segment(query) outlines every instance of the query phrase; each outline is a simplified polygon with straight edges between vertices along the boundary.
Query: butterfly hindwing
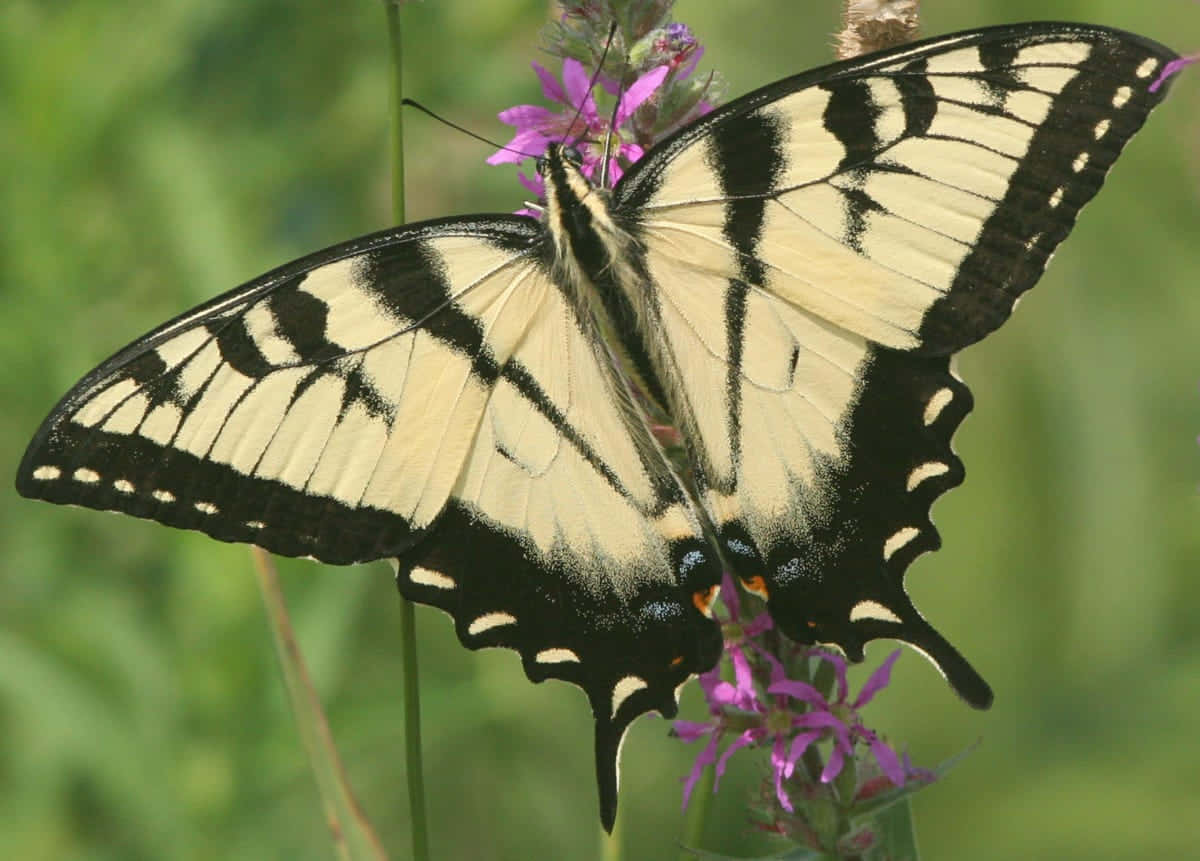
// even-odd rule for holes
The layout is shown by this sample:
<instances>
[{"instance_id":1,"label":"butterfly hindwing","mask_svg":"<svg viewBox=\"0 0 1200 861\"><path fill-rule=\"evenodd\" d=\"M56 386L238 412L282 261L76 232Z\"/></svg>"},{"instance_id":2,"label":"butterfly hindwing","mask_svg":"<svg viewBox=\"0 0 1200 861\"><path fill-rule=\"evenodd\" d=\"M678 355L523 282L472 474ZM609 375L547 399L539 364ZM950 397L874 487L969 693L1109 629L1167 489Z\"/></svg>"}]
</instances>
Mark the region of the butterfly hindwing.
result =
<instances>
[{"instance_id":1,"label":"butterfly hindwing","mask_svg":"<svg viewBox=\"0 0 1200 861\"><path fill-rule=\"evenodd\" d=\"M1033 24L990 29L935 39L804 73L738 99L664 142L634 166L615 191L616 207L636 226L646 278L655 284L639 311L659 344L657 356L723 553L747 586L762 593L782 630L800 640L833 642L860 658L864 641L881 635L903 639L929 654L967 701L985 706L992 697L984 682L912 606L903 590L904 569L919 553L940 546L928 509L938 494L962 481L962 465L950 448L950 437L970 407L970 393L949 371L947 357L995 329L1034 282L1121 150L1163 96L1148 89L1174 53L1139 37L1084 25Z\"/></svg>"}]
</instances>

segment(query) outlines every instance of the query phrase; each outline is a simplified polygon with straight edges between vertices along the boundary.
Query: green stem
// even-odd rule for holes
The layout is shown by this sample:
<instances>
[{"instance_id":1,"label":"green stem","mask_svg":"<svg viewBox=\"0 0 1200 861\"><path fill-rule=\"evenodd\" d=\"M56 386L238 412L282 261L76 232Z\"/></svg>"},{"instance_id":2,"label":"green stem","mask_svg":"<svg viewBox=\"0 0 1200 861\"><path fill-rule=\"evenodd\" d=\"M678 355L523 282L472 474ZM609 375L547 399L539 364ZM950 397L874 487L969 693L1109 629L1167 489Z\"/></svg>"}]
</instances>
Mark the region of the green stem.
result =
<instances>
[{"instance_id":1,"label":"green stem","mask_svg":"<svg viewBox=\"0 0 1200 861\"><path fill-rule=\"evenodd\" d=\"M401 655L404 684L406 767L412 836L412 858L416 861L428 861L430 856L424 786L420 720L420 697L415 615L413 604L401 595ZM405 220L402 88L402 31L400 17L401 0L384 0L389 34L392 82L390 96L391 130L392 207L395 224L402 224Z\"/></svg>"},{"instance_id":2,"label":"green stem","mask_svg":"<svg viewBox=\"0 0 1200 861\"><path fill-rule=\"evenodd\" d=\"M620 861L622 853L622 817L618 815L611 834L605 833L601 828L600 833L601 844L600 849L601 861Z\"/></svg>"},{"instance_id":3,"label":"green stem","mask_svg":"<svg viewBox=\"0 0 1200 861\"><path fill-rule=\"evenodd\" d=\"M404 165L403 140L403 115L401 100L403 96L402 77L402 48L400 14L401 0L383 0L387 14L390 46L392 84L390 98L391 132L392 200L393 217L397 225L405 221Z\"/></svg>"},{"instance_id":4,"label":"green stem","mask_svg":"<svg viewBox=\"0 0 1200 861\"><path fill-rule=\"evenodd\" d=\"M714 767L710 764L704 770L691 796L686 816L683 841L684 851L681 855L681 861L694 861L695 855L688 849L699 849L703 840L705 828L711 804Z\"/></svg>"},{"instance_id":5,"label":"green stem","mask_svg":"<svg viewBox=\"0 0 1200 861\"><path fill-rule=\"evenodd\" d=\"M421 741L419 684L414 604L400 595L401 641L401 654L404 685L406 766L412 835L412 858L416 861L429 861L429 847L423 772L423 759Z\"/></svg>"}]
</instances>

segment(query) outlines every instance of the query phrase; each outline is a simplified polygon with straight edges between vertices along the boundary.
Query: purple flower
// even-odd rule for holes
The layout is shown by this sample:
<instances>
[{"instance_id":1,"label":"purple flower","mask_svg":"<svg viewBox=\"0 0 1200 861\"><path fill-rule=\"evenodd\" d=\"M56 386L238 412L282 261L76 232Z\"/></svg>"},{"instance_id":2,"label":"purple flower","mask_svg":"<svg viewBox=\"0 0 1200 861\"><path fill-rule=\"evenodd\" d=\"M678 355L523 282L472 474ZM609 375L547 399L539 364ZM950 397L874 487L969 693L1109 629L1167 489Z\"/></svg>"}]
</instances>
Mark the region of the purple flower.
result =
<instances>
[{"instance_id":1,"label":"purple flower","mask_svg":"<svg viewBox=\"0 0 1200 861\"><path fill-rule=\"evenodd\" d=\"M913 767L863 723L859 713L890 680L891 670L901 651L897 650L872 674L855 699L850 699L844 658L818 649L806 651L803 655L830 662L835 669L836 693L830 700L808 682L788 679L783 663L753 639L772 625L766 614L744 623L741 618L740 601L730 577L726 574L721 594L731 616L723 624L725 647L734 669L734 682L722 681L717 668L699 677L711 713L708 722L675 721L675 735L687 742L709 738L684 782L683 801L685 808L705 766L714 765L714 793L733 753L745 747L769 745L775 794L780 805L791 814L795 809L784 784L796 774L797 763L810 747L822 739L832 740L832 747L818 780L827 785L843 771L847 757L854 757L856 743L865 743L888 784L903 787L910 779L931 780L931 773ZM863 785L864 798L887 788L877 780ZM766 669L768 678L757 683L755 666ZM733 739L718 756L721 742L729 735Z\"/></svg>"},{"instance_id":2,"label":"purple flower","mask_svg":"<svg viewBox=\"0 0 1200 861\"><path fill-rule=\"evenodd\" d=\"M1155 92L1171 77L1177 74L1184 68L1189 65L1200 62L1200 54L1195 54L1178 58L1169 62L1165 65L1156 79L1148 88L1150 92Z\"/></svg>"},{"instance_id":3,"label":"purple flower","mask_svg":"<svg viewBox=\"0 0 1200 861\"><path fill-rule=\"evenodd\" d=\"M740 597L731 576L726 572L723 577L720 593L721 599L729 613L728 619L721 620L726 652L734 668L734 680L732 684L720 678L720 665L699 676L699 681L709 707L711 719L706 722L674 721L673 730L676 736L689 743L708 735L710 740L698 756L684 781L683 804L685 808L706 766L716 763L714 793L732 751L749 744L752 739L740 743L736 742L717 760L716 752L723 737L731 728L724 710L729 707L748 714L766 715L766 707L760 700L746 649L758 647L749 639L771 628L773 623L768 613L763 613L750 621L742 622Z\"/></svg>"},{"instance_id":4,"label":"purple flower","mask_svg":"<svg viewBox=\"0 0 1200 861\"><path fill-rule=\"evenodd\" d=\"M769 693L788 696L808 704L811 710L798 717L796 726L806 726L818 715L825 715L823 719L832 730L834 745L820 777L821 782L828 783L838 776L844 765L845 757L854 755L853 746L857 740L867 744L882 773L896 786L903 786L908 778L897 753L862 722L858 711L866 705L889 683L891 670L901 652L896 649L871 676L853 701L848 700L847 664L843 657L821 650L812 650L809 655L832 663L836 673L836 698L831 702L814 687L804 682L784 679L772 682L768 689ZM796 757L803 753L802 748Z\"/></svg>"},{"instance_id":5,"label":"purple flower","mask_svg":"<svg viewBox=\"0 0 1200 861\"><path fill-rule=\"evenodd\" d=\"M644 148L633 140L632 130L626 128L635 111L650 98L662 84L670 69L664 64L642 75L622 93L614 114L601 114L589 89L591 81L582 63L572 58L563 60L562 84L546 69L536 62L531 65L541 81L544 97L561 106L559 110L533 105L517 105L498 114L501 121L516 128L515 134L506 147L487 159L488 164L520 163L525 159L542 155L550 142L574 142L583 156L582 173L590 179L597 177L606 141L611 135L607 182L614 185L625 169L644 155ZM542 177L518 174L524 187L539 197L543 195Z\"/></svg>"},{"instance_id":6,"label":"purple flower","mask_svg":"<svg viewBox=\"0 0 1200 861\"><path fill-rule=\"evenodd\" d=\"M704 51L687 25L677 22L673 22L667 26L660 37L654 41L653 48L676 74L677 79L687 78L693 73Z\"/></svg>"}]
</instances>

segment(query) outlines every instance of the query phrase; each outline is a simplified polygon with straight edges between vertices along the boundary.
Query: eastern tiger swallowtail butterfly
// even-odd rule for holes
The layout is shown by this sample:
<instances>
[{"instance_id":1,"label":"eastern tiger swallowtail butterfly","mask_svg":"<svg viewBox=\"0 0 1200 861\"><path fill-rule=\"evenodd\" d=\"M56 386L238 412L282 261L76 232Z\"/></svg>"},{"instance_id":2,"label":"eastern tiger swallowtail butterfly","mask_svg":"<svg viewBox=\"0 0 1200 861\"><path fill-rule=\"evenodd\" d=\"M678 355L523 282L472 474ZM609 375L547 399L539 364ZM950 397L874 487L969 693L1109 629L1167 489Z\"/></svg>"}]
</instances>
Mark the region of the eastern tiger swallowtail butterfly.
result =
<instances>
[{"instance_id":1,"label":"eastern tiger swallowtail butterfly","mask_svg":"<svg viewBox=\"0 0 1200 861\"><path fill-rule=\"evenodd\" d=\"M950 438L973 404L969 390L949 369L952 355L996 329L1035 281L1124 146L1164 95L1148 88L1175 53L1135 35L1081 24L1023 24L939 37L791 76L723 106L649 150L610 192L592 187L561 145L545 152L545 218L493 215L442 218L357 238L280 267L153 330L92 371L61 400L37 432L18 470L17 489L25 496L129 514L335 565L393 558L403 595L448 611L464 646L515 648L531 681L560 678L583 687L592 706L602 822L610 828L616 813L618 747L631 720L648 710L674 715L677 687L718 660L722 637L709 612L724 565L764 599L779 628L796 641L834 643L857 661L867 640L888 636L923 651L971 706L987 707L993 694L975 670L915 609L902 584L909 563L941 542L928 514L935 498L964 479ZM649 407L671 416L685 440L690 476L685 485L647 427Z\"/></svg>"}]
</instances>

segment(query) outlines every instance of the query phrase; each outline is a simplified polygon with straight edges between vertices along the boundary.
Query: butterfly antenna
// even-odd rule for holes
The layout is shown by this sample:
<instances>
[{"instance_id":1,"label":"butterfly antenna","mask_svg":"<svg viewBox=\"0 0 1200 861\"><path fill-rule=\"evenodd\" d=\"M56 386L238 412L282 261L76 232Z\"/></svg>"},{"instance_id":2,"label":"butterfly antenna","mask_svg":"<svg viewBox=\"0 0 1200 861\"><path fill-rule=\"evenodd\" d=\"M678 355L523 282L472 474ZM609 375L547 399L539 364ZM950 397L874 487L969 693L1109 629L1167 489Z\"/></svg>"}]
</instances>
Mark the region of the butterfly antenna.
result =
<instances>
[{"instance_id":1,"label":"butterfly antenna","mask_svg":"<svg viewBox=\"0 0 1200 861\"><path fill-rule=\"evenodd\" d=\"M614 21L611 25L603 50L597 63L596 68L590 80L584 96L577 108L576 113L568 127L568 133L575 128L589 96L595 87L612 44L615 38L618 23ZM575 146L584 139L587 130L585 129L570 142L569 146Z\"/></svg>"},{"instance_id":2,"label":"butterfly antenna","mask_svg":"<svg viewBox=\"0 0 1200 861\"><path fill-rule=\"evenodd\" d=\"M403 98L401 102L402 106L412 107L438 121L472 138L480 141L498 149L514 153L525 158L537 158L537 155L529 153L504 145L499 144L485 137L471 131L441 116L417 102L408 98Z\"/></svg>"}]
</instances>

